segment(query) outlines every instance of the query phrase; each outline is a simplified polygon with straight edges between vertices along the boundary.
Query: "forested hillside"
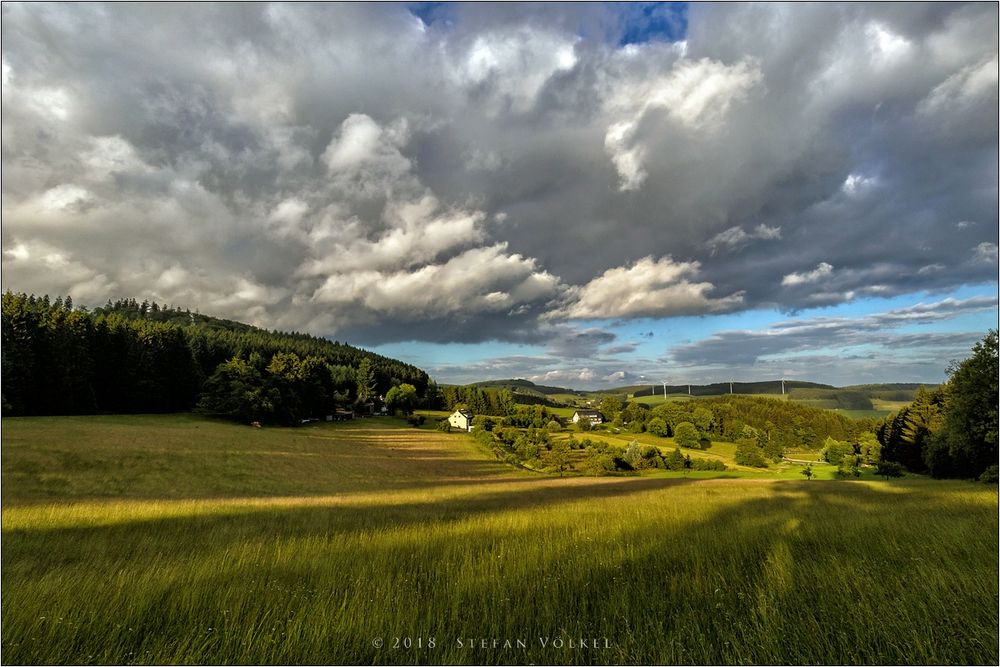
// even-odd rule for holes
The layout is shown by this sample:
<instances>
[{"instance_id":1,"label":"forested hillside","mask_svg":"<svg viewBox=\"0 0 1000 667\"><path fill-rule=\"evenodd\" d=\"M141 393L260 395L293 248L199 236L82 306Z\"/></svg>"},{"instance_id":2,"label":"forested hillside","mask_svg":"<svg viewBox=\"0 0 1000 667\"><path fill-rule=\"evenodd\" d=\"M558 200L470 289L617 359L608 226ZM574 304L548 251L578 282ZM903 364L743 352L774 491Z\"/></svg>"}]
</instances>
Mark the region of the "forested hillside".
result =
<instances>
[{"instance_id":1,"label":"forested hillside","mask_svg":"<svg viewBox=\"0 0 1000 667\"><path fill-rule=\"evenodd\" d=\"M924 388L918 389L912 403L886 418L877 428L877 436L882 448L882 460L900 464L911 472L928 473L935 477L978 478L996 483L998 475L998 367L1000 360L998 353L998 332L994 329L975 345L969 358L953 364L948 370L949 380L931 391Z\"/></svg>"},{"instance_id":2,"label":"forested hillside","mask_svg":"<svg viewBox=\"0 0 1000 667\"><path fill-rule=\"evenodd\" d=\"M212 387L230 394L259 392L258 411L281 416L279 421L287 421L309 406L301 406L296 383L315 391L327 402L355 400L358 396L357 370L366 359L365 391L379 394L400 383L412 384L423 397L430 380L425 372L411 365L347 345L304 334L275 332L131 299L107 304L93 312L73 307L72 301L7 292L2 297L2 388L5 415L83 414L97 412L135 413L180 411L194 409L208 381L221 373ZM247 362L239 371L239 383L232 382L234 367L225 365L235 359Z\"/></svg>"}]
</instances>

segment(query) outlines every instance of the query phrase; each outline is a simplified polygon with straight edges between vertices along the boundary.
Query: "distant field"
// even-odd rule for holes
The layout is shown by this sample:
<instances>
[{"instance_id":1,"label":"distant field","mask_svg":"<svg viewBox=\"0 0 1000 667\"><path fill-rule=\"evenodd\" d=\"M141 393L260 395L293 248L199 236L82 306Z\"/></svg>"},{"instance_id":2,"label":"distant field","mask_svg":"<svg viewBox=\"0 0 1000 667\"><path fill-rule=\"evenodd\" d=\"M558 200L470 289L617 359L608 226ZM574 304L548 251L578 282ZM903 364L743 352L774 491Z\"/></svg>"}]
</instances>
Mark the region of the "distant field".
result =
<instances>
[{"instance_id":1,"label":"distant field","mask_svg":"<svg viewBox=\"0 0 1000 667\"><path fill-rule=\"evenodd\" d=\"M911 401L894 401L878 399L873 399L872 402L875 409L889 413L897 411L900 409L909 405Z\"/></svg>"},{"instance_id":2,"label":"distant field","mask_svg":"<svg viewBox=\"0 0 1000 667\"><path fill-rule=\"evenodd\" d=\"M398 419L372 419L288 429L255 429L182 415L3 419L2 650L5 664L51 663L564 664L997 664L997 499L995 486L925 480L805 481L790 467L787 479L641 476L561 479L501 466L468 435L407 427ZM506 638L525 642L508 648L471 642ZM724 442L704 454L730 455Z\"/></svg>"},{"instance_id":3,"label":"distant field","mask_svg":"<svg viewBox=\"0 0 1000 667\"><path fill-rule=\"evenodd\" d=\"M683 394L668 394L665 399L663 395L632 397L628 400L651 406L654 406L662 404L667 401L690 400L697 397L693 397Z\"/></svg>"}]
</instances>

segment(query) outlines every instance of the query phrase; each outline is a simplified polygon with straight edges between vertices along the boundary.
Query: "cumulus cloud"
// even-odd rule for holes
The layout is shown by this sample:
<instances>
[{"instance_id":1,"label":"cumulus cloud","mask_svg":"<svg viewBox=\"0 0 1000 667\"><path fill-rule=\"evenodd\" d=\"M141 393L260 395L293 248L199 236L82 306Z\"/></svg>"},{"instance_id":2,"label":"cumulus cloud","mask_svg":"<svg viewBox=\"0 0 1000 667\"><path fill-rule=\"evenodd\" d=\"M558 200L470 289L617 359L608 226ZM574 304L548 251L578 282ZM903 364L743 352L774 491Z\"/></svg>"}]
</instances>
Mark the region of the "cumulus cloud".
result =
<instances>
[{"instance_id":1,"label":"cumulus cloud","mask_svg":"<svg viewBox=\"0 0 1000 667\"><path fill-rule=\"evenodd\" d=\"M644 316L667 316L721 312L734 309L742 304L743 295L739 293L717 298L710 296L714 286L707 282L690 282L699 272L699 262L676 262L668 256L655 260L649 255L628 266L609 269L585 285L568 288L566 295L567 303L549 316L580 319L626 318Z\"/></svg>"},{"instance_id":2,"label":"cumulus cloud","mask_svg":"<svg viewBox=\"0 0 1000 667\"><path fill-rule=\"evenodd\" d=\"M807 283L814 283L833 274L834 267L830 264L822 261L816 268L810 271L786 274L782 279L781 284L785 286L795 286Z\"/></svg>"},{"instance_id":3,"label":"cumulus cloud","mask_svg":"<svg viewBox=\"0 0 1000 667\"><path fill-rule=\"evenodd\" d=\"M662 61L685 52L681 49L650 45L624 49L619 66L625 76L613 78L606 95L605 108L612 116L620 119L608 126L604 143L620 177L619 188L624 191L636 190L642 186L647 176L644 164L648 148L638 131L646 115L661 111L681 127L695 132L715 130L723 123L730 108L744 98L761 77L759 69L752 60L743 60L731 65L703 58L695 62L680 56L664 76L641 70L636 77L632 61Z\"/></svg>"},{"instance_id":4,"label":"cumulus cloud","mask_svg":"<svg viewBox=\"0 0 1000 667\"><path fill-rule=\"evenodd\" d=\"M501 12L489 5L447 5L416 17L405 4L209 4L185 6L17 3L3 6L3 281L10 289L73 295L79 304L124 296L147 296L225 316L371 344L412 339L553 342L560 319L653 317L834 304L865 296L946 290L996 280L996 5L692 5L676 39L622 45L629 13L614 5L519 5ZM590 366L598 379L621 369ZM39 44L59 44L58 57Z\"/></svg>"}]
</instances>

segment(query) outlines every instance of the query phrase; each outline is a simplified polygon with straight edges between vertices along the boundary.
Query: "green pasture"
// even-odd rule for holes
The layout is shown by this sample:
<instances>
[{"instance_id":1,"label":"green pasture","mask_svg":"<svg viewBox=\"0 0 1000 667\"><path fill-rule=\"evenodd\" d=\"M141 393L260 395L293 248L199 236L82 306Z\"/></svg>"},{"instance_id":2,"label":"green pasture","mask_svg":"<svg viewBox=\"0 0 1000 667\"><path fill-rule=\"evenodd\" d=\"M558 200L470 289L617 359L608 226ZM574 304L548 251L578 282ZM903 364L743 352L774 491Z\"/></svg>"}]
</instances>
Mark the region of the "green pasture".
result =
<instances>
[{"instance_id":1,"label":"green pasture","mask_svg":"<svg viewBox=\"0 0 1000 667\"><path fill-rule=\"evenodd\" d=\"M467 435L412 428L396 418L258 429L183 415L3 419L2 472L2 650L5 664L529 664L997 664L997 487L922 479L839 481L805 480L789 467L789 478L664 476L558 478L504 467Z\"/></svg>"}]
</instances>

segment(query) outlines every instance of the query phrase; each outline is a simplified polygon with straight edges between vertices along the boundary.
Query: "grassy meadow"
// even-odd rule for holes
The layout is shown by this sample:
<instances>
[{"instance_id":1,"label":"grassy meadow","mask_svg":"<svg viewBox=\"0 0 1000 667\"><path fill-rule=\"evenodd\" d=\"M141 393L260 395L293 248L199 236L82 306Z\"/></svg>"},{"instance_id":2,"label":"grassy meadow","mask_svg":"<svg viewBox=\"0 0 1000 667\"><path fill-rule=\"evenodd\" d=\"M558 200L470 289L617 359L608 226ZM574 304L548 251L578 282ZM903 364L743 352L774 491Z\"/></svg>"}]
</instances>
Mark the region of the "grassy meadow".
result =
<instances>
[{"instance_id":1,"label":"grassy meadow","mask_svg":"<svg viewBox=\"0 0 1000 667\"><path fill-rule=\"evenodd\" d=\"M829 481L758 476L559 478L504 467L467 435L410 428L394 418L260 430L183 415L3 419L2 472L2 648L5 664L46 663L416 663L684 664L699 663L910 664L997 663L997 487L922 479Z\"/></svg>"}]
</instances>

